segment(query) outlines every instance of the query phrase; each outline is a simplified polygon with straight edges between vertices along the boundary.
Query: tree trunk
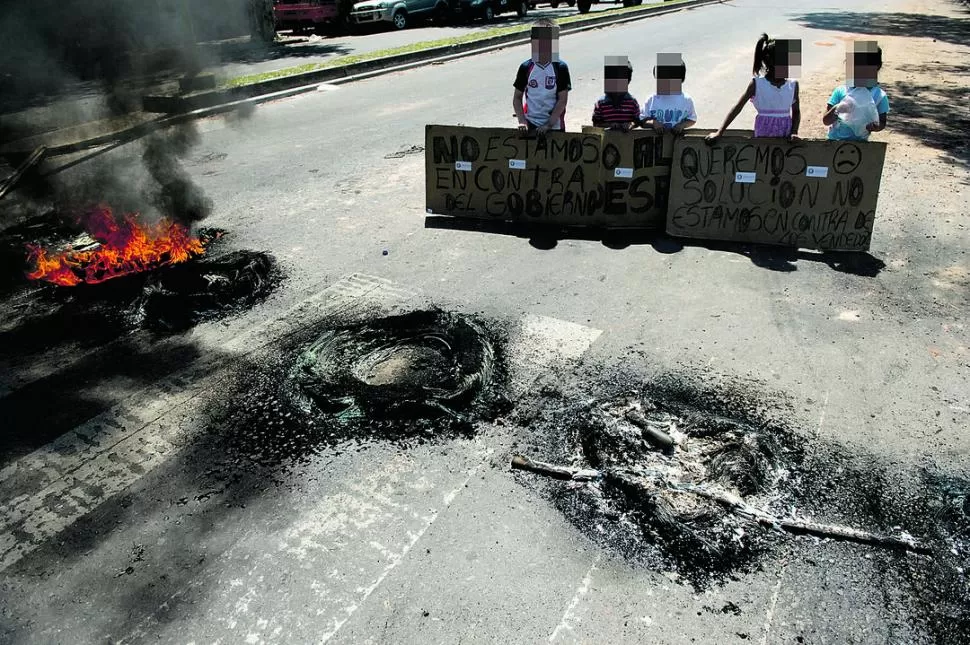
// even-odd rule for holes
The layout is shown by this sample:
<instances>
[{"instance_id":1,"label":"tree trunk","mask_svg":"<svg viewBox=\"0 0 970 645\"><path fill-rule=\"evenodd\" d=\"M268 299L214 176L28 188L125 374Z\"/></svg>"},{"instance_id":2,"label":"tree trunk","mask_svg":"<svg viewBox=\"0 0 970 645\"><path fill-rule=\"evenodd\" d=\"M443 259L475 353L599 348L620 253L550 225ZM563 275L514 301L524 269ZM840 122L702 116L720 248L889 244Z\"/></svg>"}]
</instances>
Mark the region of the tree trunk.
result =
<instances>
[{"instance_id":1,"label":"tree trunk","mask_svg":"<svg viewBox=\"0 0 970 645\"><path fill-rule=\"evenodd\" d=\"M246 0L248 4L248 10L250 22L250 30L251 36L254 41L265 42L272 42L275 37L275 29L272 0Z\"/></svg>"}]
</instances>

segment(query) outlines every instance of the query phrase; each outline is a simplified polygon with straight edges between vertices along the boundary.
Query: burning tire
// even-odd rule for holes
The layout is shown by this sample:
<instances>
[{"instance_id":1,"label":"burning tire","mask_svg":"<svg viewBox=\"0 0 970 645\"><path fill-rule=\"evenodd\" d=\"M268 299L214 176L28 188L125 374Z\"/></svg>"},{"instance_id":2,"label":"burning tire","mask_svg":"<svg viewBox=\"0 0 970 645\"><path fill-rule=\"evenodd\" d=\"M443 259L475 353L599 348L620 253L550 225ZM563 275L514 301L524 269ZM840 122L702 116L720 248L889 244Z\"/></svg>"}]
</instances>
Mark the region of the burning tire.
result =
<instances>
[{"instance_id":1,"label":"burning tire","mask_svg":"<svg viewBox=\"0 0 970 645\"><path fill-rule=\"evenodd\" d=\"M166 271L157 273L146 282L142 296L135 305L136 313L148 327L168 331L185 329L215 314L223 313L236 307L250 304L269 291L274 264L271 257L263 253L241 250L215 258L203 258L189 263L168 267Z\"/></svg>"},{"instance_id":2,"label":"burning tire","mask_svg":"<svg viewBox=\"0 0 970 645\"><path fill-rule=\"evenodd\" d=\"M360 416L384 418L447 416L463 420L462 410L469 407L492 379L494 367L494 351L484 331L477 322L459 315L438 311L421 311L359 325L329 330L312 343L300 356L291 373L304 407L345 419Z\"/></svg>"}]
</instances>

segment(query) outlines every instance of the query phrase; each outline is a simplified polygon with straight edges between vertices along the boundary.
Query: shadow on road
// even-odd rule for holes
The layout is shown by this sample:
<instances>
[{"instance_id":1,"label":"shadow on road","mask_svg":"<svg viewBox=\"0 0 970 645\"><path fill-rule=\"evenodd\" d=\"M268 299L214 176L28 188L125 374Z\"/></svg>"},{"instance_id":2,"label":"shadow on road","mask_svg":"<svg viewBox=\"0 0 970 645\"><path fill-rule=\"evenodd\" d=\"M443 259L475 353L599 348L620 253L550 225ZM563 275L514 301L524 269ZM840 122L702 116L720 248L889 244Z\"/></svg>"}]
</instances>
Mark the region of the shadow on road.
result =
<instances>
[{"instance_id":1,"label":"shadow on road","mask_svg":"<svg viewBox=\"0 0 970 645\"><path fill-rule=\"evenodd\" d=\"M967 43L970 36L970 19L952 17L940 15L893 12L867 12L833 11L810 13L794 16L793 20L809 28L879 36L886 35L891 36L931 38L948 43L962 45Z\"/></svg>"},{"instance_id":2,"label":"shadow on road","mask_svg":"<svg viewBox=\"0 0 970 645\"><path fill-rule=\"evenodd\" d=\"M953 161L965 167L970 167L970 108L967 104L967 88L970 84L970 64L949 61L900 66L899 71L910 73L916 77L915 81L898 81L886 87L891 101L890 128L920 140L925 144L943 152ZM932 79L931 83L919 82L923 77Z\"/></svg>"},{"instance_id":3,"label":"shadow on road","mask_svg":"<svg viewBox=\"0 0 970 645\"><path fill-rule=\"evenodd\" d=\"M889 96L891 107L889 127L919 140L931 147L939 150L964 167L970 166L970 111L967 107L967 88L970 83L970 66L964 60L936 60L922 64L900 65L898 71L911 76L916 80L902 80L883 85ZM956 18L947 16L902 13L860 12L806 13L794 19L806 27L871 35L928 38L956 45L967 45L970 41L970 18Z\"/></svg>"},{"instance_id":4,"label":"shadow on road","mask_svg":"<svg viewBox=\"0 0 970 645\"><path fill-rule=\"evenodd\" d=\"M866 252L824 252L758 244L748 244L707 240L673 238L662 232L643 230L618 230L587 228L565 228L546 226L530 226L522 224L437 216L430 216L425 219L425 228L480 232L512 236L528 239L530 245L539 250L550 250L555 248L560 240L598 241L609 249L622 250L632 246L648 245L661 254L677 253L688 247L696 247L746 256L755 265L772 271L787 272L797 271L797 261L820 262L839 272L866 277L876 277L885 267L886 263Z\"/></svg>"}]
</instances>

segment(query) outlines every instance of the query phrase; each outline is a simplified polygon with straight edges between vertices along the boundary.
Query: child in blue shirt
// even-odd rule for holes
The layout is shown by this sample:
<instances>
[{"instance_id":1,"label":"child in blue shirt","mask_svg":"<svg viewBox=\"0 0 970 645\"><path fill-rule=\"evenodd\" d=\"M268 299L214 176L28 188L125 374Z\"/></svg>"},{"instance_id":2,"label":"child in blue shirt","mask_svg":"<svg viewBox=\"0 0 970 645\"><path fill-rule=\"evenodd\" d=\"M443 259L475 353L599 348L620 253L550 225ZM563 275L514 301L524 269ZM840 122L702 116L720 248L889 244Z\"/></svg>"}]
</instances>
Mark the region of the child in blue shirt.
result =
<instances>
[{"instance_id":1,"label":"child in blue shirt","mask_svg":"<svg viewBox=\"0 0 970 645\"><path fill-rule=\"evenodd\" d=\"M889 103L887 94L878 84L877 76L882 64L882 52L875 41L858 41L853 43L846 56L846 84L835 88L827 104L827 110L823 117L823 123L829 127L828 140L848 140L863 141L868 140L870 133L881 131L886 128Z\"/></svg>"}]
</instances>

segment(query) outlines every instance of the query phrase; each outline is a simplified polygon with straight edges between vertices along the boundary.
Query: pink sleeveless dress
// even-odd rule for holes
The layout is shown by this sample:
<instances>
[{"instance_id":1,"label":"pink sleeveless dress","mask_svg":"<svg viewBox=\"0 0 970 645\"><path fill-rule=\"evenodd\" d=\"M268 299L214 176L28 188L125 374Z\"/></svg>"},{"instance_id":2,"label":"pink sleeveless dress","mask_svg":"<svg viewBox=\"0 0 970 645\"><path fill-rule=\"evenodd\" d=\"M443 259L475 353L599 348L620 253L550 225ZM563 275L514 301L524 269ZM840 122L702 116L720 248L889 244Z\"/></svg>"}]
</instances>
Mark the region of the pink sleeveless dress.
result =
<instances>
[{"instance_id":1,"label":"pink sleeveless dress","mask_svg":"<svg viewBox=\"0 0 970 645\"><path fill-rule=\"evenodd\" d=\"M797 81L789 79L779 88L763 77L755 76L755 94L751 100L758 113L755 120L754 137L790 137L792 125L791 112Z\"/></svg>"}]
</instances>

